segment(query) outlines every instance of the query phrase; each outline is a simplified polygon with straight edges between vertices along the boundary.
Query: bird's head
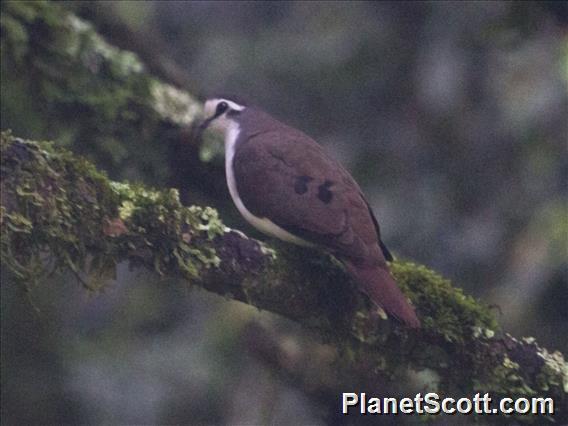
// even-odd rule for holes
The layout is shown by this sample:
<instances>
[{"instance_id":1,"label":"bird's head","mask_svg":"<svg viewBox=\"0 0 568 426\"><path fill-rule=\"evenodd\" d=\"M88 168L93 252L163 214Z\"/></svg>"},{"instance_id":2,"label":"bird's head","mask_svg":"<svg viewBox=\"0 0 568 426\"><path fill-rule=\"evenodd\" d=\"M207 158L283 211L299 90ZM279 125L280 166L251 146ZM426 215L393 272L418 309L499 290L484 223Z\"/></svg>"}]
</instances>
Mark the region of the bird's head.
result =
<instances>
[{"instance_id":1,"label":"bird's head","mask_svg":"<svg viewBox=\"0 0 568 426\"><path fill-rule=\"evenodd\" d=\"M205 118L200 127L203 132L207 127L225 132L234 124L238 123L239 116L247 107L242 103L222 97L216 97L209 99L205 102L204 113Z\"/></svg>"}]
</instances>

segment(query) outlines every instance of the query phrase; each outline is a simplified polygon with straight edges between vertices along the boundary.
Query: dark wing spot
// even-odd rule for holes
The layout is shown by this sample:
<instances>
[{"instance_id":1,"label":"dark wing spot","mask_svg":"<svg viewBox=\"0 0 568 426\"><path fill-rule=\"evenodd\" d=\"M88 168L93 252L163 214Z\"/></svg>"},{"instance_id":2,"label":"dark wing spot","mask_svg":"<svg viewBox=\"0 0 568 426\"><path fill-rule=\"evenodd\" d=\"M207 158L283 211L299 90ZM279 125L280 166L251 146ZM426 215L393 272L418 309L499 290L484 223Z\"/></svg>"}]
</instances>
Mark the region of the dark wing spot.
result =
<instances>
[{"instance_id":1,"label":"dark wing spot","mask_svg":"<svg viewBox=\"0 0 568 426\"><path fill-rule=\"evenodd\" d=\"M318 192L317 196L323 203L328 204L332 201L333 195L332 191L329 188L333 185L333 181L326 180L323 184L318 187Z\"/></svg>"},{"instance_id":2,"label":"dark wing spot","mask_svg":"<svg viewBox=\"0 0 568 426\"><path fill-rule=\"evenodd\" d=\"M308 188L307 184L314 179L308 176L300 176L296 178L296 183L295 181L294 189L297 194L301 195L305 194L308 190Z\"/></svg>"}]
</instances>

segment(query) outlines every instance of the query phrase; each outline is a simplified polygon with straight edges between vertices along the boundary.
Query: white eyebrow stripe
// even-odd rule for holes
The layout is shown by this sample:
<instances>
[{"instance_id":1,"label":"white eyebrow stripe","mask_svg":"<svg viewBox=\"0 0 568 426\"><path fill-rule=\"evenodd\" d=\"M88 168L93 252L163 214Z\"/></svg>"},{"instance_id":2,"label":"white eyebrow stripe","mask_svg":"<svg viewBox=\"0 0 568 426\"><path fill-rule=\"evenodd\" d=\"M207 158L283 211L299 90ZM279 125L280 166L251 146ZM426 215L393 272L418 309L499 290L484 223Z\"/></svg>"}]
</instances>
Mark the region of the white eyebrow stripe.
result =
<instances>
[{"instance_id":1,"label":"white eyebrow stripe","mask_svg":"<svg viewBox=\"0 0 568 426\"><path fill-rule=\"evenodd\" d=\"M245 109L245 107L227 99L221 98L219 98L215 100L219 102L223 101L227 103L231 109L239 111L241 111Z\"/></svg>"}]
</instances>

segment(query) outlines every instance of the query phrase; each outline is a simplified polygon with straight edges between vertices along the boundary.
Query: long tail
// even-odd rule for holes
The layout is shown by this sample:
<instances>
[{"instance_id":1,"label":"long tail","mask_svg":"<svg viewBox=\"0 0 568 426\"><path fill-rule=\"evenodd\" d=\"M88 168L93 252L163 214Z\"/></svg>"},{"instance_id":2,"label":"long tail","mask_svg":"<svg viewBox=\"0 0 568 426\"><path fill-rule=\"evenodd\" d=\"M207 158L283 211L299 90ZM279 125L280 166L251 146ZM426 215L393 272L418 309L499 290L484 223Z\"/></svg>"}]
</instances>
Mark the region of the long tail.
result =
<instances>
[{"instance_id":1,"label":"long tail","mask_svg":"<svg viewBox=\"0 0 568 426\"><path fill-rule=\"evenodd\" d=\"M411 328L420 328L420 322L412 306L407 302L406 298L397 285L394 279L386 268L376 267L366 267L355 265L348 261L343 261L350 273L360 285L361 290L365 292L373 302L382 307L389 314L395 317L406 325Z\"/></svg>"}]
</instances>

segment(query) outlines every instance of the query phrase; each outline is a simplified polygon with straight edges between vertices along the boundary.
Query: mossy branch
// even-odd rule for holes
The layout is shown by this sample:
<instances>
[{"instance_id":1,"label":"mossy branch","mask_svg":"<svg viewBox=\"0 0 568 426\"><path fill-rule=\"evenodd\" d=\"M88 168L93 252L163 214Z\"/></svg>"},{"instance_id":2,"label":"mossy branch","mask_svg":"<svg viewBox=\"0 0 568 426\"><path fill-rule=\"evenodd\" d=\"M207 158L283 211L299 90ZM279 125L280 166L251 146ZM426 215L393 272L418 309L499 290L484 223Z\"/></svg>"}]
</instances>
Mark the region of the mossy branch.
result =
<instances>
[{"instance_id":1,"label":"mossy branch","mask_svg":"<svg viewBox=\"0 0 568 426\"><path fill-rule=\"evenodd\" d=\"M416 307L424 325L420 331L409 331L385 319L354 286L338 264L327 254L282 245L268 246L224 226L213 208L181 205L176 189L157 191L140 186L110 181L91 164L50 143L25 141L5 132L1 136L1 184L2 200L0 210L2 264L25 285L39 284L46 273L70 269L80 277L80 282L90 290L101 288L119 262L129 262L135 267L143 267L162 275L185 278L190 283L225 296L290 318L310 329L323 341L335 345L343 356L346 371L364 363L372 376L404 378L411 370L431 369L439 375L438 392L452 395L490 392L494 398L501 396L552 397L559 420L567 417L568 366L560 352L549 353L532 339L517 339L498 333L495 319L489 309L426 267L403 261L392 262L391 268L398 282Z\"/></svg>"},{"instance_id":2,"label":"mossy branch","mask_svg":"<svg viewBox=\"0 0 568 426\"><path fill-rule=\"evenodd\" d=\"M409 370L431 369L439 376L438 392L450 396L489 392L495 398L502 396L554 397L557 422L568 421L568 366L559 352L549 353L532 339L517 339L499 333L491 311L425 267L397 260L391 266L396 279L415 305L424 325L422 331L410 333L384 320L350 282L342 270L328 255L285 246L267 246L223 226L214 209L182 206L175 190L157 191L140 186L112 182L85 161L50 144L25 141L2 134L2 197L0 210L2 265L28 287L40 282L45 273L68 269L76 272L80 283L92 291L102 286L121 261L165 275L182 277L213 292L286 316L313 330L322 340L336 346L343 353L345 371L367 368L371 377L405 377ZM25 86L34 96L29 105L41 119L26 113L25 131L33 127L38 135L56 135L58 141L94 158L105 159L113 176L124 176L129 170L146 169L156 183L165 180L167 139L184 139L201 106L191 95L151 77L136 55L107 44L91 26L54 3L5 1L1 3L2 99L10 99L14 88ZM215 155L214 144L205 144L205 149L192 145L190 155L184 155L185 178L197 189L219 185L218 174L199 160ZM520 420L536 420L524 415Z\"/></svg>"},{"instance_id":3,"label":"mossy branch","mask_svg":"<svg viewBox=\"0 0 568 426\"><path fill-rule=\"evenodd\" d=\"M99 165L104 164L106 172L119 181L125 178L141 180L140 170L144 171L144 180L160 186L171 177L171 170L176 170L180 181L189 182L193 199L198 198L208 203L219 201L219 189L222 184L222 167L212 167L213 160L221 157L222 147L215 138L208 137L204 143L196 144L191 137L191 127L202 110L202 105L193 94L158 79L148 71L147 67L135 53L114 47L98 34L92 24L77 17L56 2L38 1L2 1L1 5L1 37L0 42L2 81L2 120L12 123L10 127L27 137L40 138L49 137L92 160Z\"/></svg>"}]
</instances>

